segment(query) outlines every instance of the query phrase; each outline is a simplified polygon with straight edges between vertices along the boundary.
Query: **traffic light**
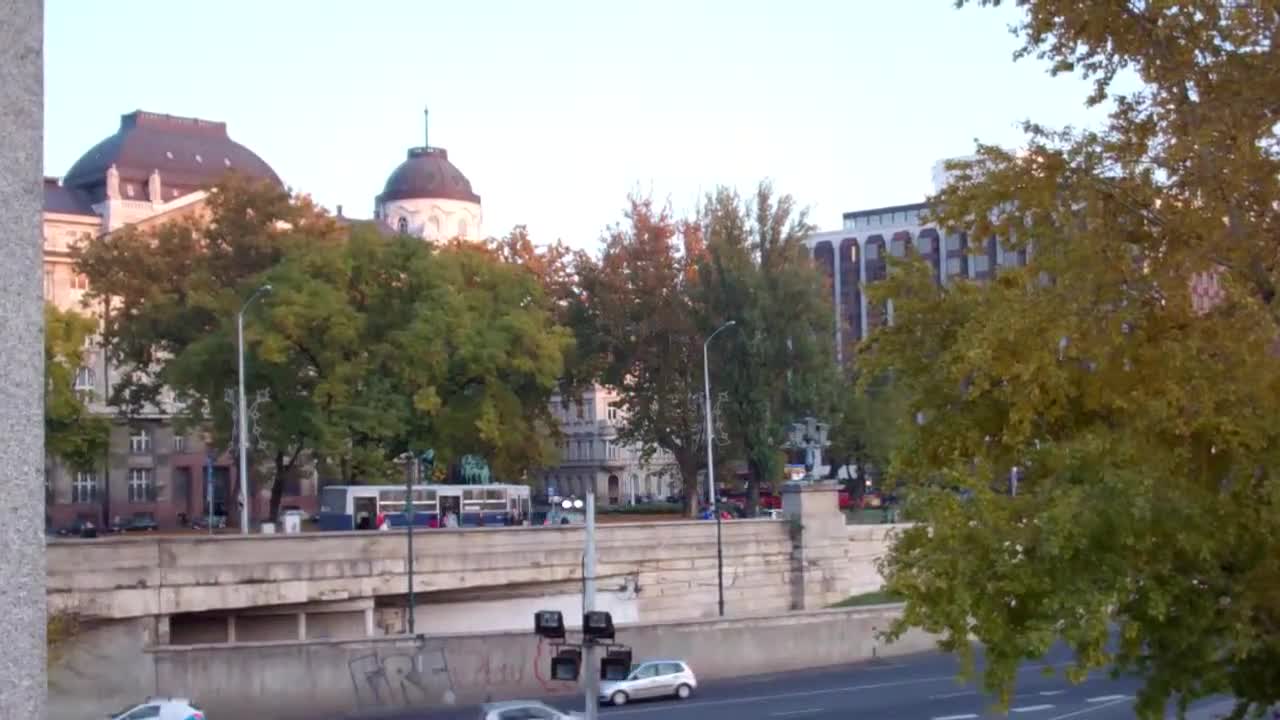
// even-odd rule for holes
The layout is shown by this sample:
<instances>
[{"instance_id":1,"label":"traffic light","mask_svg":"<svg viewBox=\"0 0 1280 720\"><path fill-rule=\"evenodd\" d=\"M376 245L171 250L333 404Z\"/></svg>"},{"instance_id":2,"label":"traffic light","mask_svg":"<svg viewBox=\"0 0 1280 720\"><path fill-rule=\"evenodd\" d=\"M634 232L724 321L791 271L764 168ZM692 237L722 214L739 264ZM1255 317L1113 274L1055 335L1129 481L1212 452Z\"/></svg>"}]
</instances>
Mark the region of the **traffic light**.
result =
<instances>
[{"instance_id":1,"label":"traffic light","mask_svg":"<svg viewBox=\"0 0 1280 720\"><path fill-rule=\"evenodd\" d=\"M586 639L597 641L602 640L613 640L615 636L614 626L610 613L602 611L585 612L583 618L583 634Z\"/></svg>"},{"instance_id":2,"label":"traffic light","mask_svg":"<svg viewBox=\"0 0 1280 720\"><path fill-rule=\"evenodd\" d=\"M552 681L561 681L574 682L578 680L581 666L581 650L574 648L562 648L552 659L551 677Z\"/></svg>"},{"instance_id":3,"label":"traffic light","mask_svg":"<svg viewBox=\"0 0 1280 720\"><path fill-rule=\"evenodd\" d=\"M535 613L535 633L543 638L552 639L561 639L565 638L565 627L562 614L558 611L539 611Z\"/></svg>"},{"instance_id":4,"label":"traffic light","mask_svg":"<svg viewBox=\"0 0 1280 720\"><path fill-rule=\"evenodd\" d=\"M632 654L630 648L620 647L610 648L600 664L600 679L608 681L618 681L625 680L631 672L632 660Z\"/></svg>"}]
</instances>

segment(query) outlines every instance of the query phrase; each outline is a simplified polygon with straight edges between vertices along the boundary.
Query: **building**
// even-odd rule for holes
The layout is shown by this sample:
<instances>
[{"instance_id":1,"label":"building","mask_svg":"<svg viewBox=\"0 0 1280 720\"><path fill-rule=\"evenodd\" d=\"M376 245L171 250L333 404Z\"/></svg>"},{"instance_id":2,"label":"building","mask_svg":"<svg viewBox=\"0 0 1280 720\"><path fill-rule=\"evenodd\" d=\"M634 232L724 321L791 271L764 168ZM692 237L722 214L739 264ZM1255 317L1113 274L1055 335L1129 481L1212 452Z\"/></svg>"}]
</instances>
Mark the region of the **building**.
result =
<instances>
[{"instance_id":1,"label":"building","mask_svg":"<svg viewBox=\"0 0 1280 720\"><path fill-rule=\"evenodd\" d=\"M559 464L543 471L540 478L543 490L550 495L583 496L590 487L603 505L617 505L664 499L673 492L673 480L678 485L679 473L670 454L664 451L645 462L636 447L618 441L618 432L622 418L621 409L615 406L619 395L603 385L595 385L573 400L556 393L551 400L552 413L560 423L564 438L560 445L561 459Z\"/></svg>"},{"instance_id":2,"label":"building","mask_svg":"<svg viewBox=\"0 0 1280 720\"><path fill-rule=\"evenodd\" d=\"M83 305L88 280L75 272L70 248L85 236L102 236L127 225L148 227L201 211L209 188L230 171L281 185L280 179L264 160L229 137L225 123L139 111L123 115L118 130L83 154L62 179L44 179L43 244L44 299L60 308L98 316L102 309ZM231 457L221 449L206 448L203 438L176 430L173 406L155 408L123 420L104 402L118 376L98 347L91 345L75 378L75 388L85 394L91 412L114 417L109 453L100 467L89 470L69 469L53 457L46 464L46 521L51 529L65 528L78 520L91 520L96 524L142 517L169 528L210 514L237 517L230 499L236 480ZM316 493L299 479L287 481L284 504L309 508ZM257 518L266 514L267 492L253 492L252 513ZM212 499L207 498L205 476L212 475Z\"/></svg>"},{"instance_id":3,"label":"building","mask_svg":"<svg viewBox=\"0 0 1280 720\"><path fill-rule=\"evenodd\" d=\"M876 328L893 321L892 301L880 306L868 301L864 291L870 284L887 277L887 256L903 257L910 247L931 265L937 281L944 285L956 279L979 280L989 278L1001 267L1026 265L1027 251L1007 252L994 237L986 241L985 252L974 254L968 251L968 236L964 233L946 233L921 219L929 207L926 202L844 212L842 229L815 233L806 239L806 245L815 261L829 280L836 317L835 330L837 353L842 360L851 345L863 339ZM947 176L940 163L934 169L934 184L940 188Z\"/></svg>"}]
</instances>

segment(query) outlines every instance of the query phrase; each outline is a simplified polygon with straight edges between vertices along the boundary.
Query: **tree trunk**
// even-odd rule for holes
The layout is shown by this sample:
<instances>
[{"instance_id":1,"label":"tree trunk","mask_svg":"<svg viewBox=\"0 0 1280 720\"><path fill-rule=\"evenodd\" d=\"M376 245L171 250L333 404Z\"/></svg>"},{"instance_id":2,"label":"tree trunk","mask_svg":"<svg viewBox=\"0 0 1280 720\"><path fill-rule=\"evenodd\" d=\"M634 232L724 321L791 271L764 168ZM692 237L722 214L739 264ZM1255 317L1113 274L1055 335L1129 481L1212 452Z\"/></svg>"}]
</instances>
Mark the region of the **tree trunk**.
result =
<instances>
[{"instance_id":1,"label":"tree trunk","mask_svg":"<svg viewBox=\"0 0 1280 720\"><path fill-rule=\"evenodd\" d=\"M759 506L760 485L763 479L764 472L759 462L749 459L748 464L749 475L747 481L747 494L745 512L747 518L755 517Z\"/></svg>"},{"instance_id":2,"label":"tree trunk","mask_svg":"<svg viewBox=\"0 0 1280 720\"><path fill-rule=\"evenodd\" d=\"M269 518L271 522L277 522L283 493L285 474L289 469L286 463L286 458L283 450L277 450L275 457L275 468L274 479L271 490L269 509Z\"/></svg>"},{"instance_id":3,"label":"tree trunk","mask_svg":"<svg viewBox=\"0 0 1280 720\"><path fill-rule=\"evenodd\" d=\"M701 494L698 481L698 472L700 465L696 452L681 451L673 453L680 471L685 506L684 510L687 517L692 518L697 517L700 498Z\"/></svg>"}]
</instances>

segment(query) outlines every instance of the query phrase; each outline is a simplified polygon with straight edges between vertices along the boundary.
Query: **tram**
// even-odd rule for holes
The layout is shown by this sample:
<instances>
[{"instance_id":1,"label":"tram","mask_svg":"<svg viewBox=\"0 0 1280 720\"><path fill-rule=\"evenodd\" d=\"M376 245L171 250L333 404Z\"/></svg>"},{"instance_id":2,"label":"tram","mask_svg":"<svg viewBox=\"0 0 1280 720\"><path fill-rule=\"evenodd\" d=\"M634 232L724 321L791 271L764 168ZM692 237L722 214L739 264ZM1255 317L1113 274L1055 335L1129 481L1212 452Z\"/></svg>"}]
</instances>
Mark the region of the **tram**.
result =
<instances>
[{"instance_id":1,"label":"tram","mask_svg":"<svg viewBox=\"0 0 1280 720\"><path fill-rule=\"evenodd\" d=\"M459 527L499 526L521 524L530 517L531 503L529 486L500 484L470 485L429 484L413 486L413 526L444 527L451 515ZM317 524L321 531L366 530L377 529L378 518L384 518L390 527L405 527L408 521L405 514L405 502L408 490L403 486L390 485L386 486L330 486L322 489Z\"/></svg>"}]
</instances>

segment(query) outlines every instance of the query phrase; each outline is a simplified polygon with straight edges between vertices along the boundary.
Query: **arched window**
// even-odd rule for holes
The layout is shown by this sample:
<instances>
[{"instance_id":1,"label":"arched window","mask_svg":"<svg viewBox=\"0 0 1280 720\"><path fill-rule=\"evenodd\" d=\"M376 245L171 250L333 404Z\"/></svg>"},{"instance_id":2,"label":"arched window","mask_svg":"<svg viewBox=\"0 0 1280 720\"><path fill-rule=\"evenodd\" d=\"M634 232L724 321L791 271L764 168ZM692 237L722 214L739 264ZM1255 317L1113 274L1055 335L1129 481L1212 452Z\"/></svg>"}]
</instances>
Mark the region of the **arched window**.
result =
<instances>
[{"instance_id":1,"label":"arched window","mask_svg":"<svg viewBox=\"0 0 1280 720\"><path fill-rule=\"evenodd\" d=\"M407 219L402 217L398 220L397 227L398 231L402 234L408 234L408 224Z\"/></svg>"},{"instance_id":2,"label":"arched window","mask_svg":"<svg viewBox=\"0 0 1280 720\"><path fill-rule=\"evenodd\" d=\"M433 236L439 237L441 230L441 220L437 217L431 217L431 223L433 231Z\"/></svg>"},{"instance_id":3,"label":"arched window","mask_svg":"<svg viewBox=\"0 0 1280 720\"><path fill-rule=\"evenodd\" d=\"M468 233L468 226L466 220L459 220L457 227L457 236L463 238L467 237Z\"/></svg>"}]
</instances>

